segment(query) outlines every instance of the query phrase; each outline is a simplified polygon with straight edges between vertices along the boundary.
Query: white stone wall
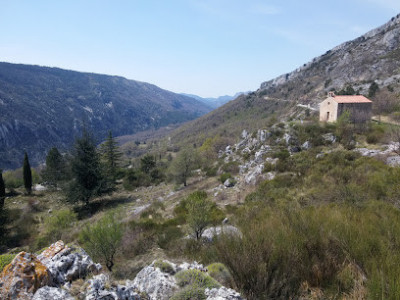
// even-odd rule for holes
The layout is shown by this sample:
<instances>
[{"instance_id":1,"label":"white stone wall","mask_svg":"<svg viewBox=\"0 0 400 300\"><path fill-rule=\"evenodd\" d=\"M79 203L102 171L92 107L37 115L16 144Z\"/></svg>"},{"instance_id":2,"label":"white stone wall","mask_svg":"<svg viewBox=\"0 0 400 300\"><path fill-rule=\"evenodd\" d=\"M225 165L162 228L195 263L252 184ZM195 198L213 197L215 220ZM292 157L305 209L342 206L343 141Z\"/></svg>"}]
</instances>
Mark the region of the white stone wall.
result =
<instances>
[{"instance_id":1,"label":"white stone wall","mask_svg":"<svg viewBox=\"0 0 400 300\"><path fill-rule=\"evenodd\" d=\"M335 122L337 119L338 104L334 99L333 97L329 97L322 102L321 101L320 108L320 121L323 122ZM329 114L329 119L328 117Z\"/></svg>"}]
</instances>

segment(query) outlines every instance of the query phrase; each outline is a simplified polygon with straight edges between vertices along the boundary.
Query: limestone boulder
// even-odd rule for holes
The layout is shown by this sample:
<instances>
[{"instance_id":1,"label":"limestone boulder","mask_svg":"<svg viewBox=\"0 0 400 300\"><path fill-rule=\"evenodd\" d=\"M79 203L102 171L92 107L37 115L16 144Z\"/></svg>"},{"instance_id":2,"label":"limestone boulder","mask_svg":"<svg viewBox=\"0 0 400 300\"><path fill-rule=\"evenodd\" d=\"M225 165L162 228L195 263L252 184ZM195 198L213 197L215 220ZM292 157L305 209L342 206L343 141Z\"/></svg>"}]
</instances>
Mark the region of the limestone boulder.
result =
<instances>
[{"instance_id":1,"label":"limestone boulder","mask_svg":"<svg viewBox=\"0 0 400 300\"><path fill-rule=\"evenodd\" d=\"M229 178L225 180L224 185L224 186L228 188L231 187L235 186L235 181L231 178Z\"/></svg>"},{"instance_id":2,"label":"limestone boulder","mask_svg":"<svg viewBox=\"0 0 400 300\"><path fill-rule=\"evenodd\" d=\"M211 242L214 238L222 234L224 234L234 236L242 236L242 234L240 230L236 227L231 225L224 225L220 226L212 227L206 229L203 233L202 237L207 240Z\"/></svg>"},{"instance_id":3,"label":"limestone boulder","mask_svg":"<svg viewBox=\"0 0 400 300\"><path fill-rule=\"evenodd\" d=\"M52 287L46 286L37 290L32 299L33 300L74 300L75 298L70 295L66 290L56 287Z\"/></svg>"},{"instance_id":4,"label":"limestone boulder","mask_svg":"<svg viewBox=\"0 0 400 300\"><path fill-rule=\"evenodd\" d=\"M179 289L176 283L176 281L173 275L164 272L159 268L155 266L155 261L152 264L144 268L140 271L132 282L127 282L127 285L135 287L138 291L145 292L151 299L164 300L170 299L173 294Z\"/></svg>"},{"instance_id":5,"label":"limestone boulder","mask_svg":"<svg viewBox=\"0 0 400 300\"><path fill-rule=\"evenodd\" d=\"M38 258L49 270L53 277L56 284L62 285L77 279L86 277L89 274L98 274L101 270L101 264L95 264L90 257L82 248L65 245L63 241L58 241L42 252L38 257Z\"/></svg>"},{"instance_id":6,"label":"limestone boulder","mask_svg":"<svg viewBox=\"0 0 400 300\"><path fill-rule=\"evenodd\" d=\"M206 300L244 300L239 293L232 289L231 289L224 287L219 287L221 288L216 288L210 289L206 288L205 291L205 295L207 296Z\"/></svg>"},{"instance_id":7,"label":"limestone boulder","mask_svg":"<svg viewBox=\"0 0 400 300\"><path fill-rule=\"evenodd\" d=\"M5 267L2 272L0 278L0 299L31 299L36 291L41 287L54 285L54 283L52 275L46 266L33 254L24 252L20 252L13 260L10 264Z\"/></svg>"},{"instance_id":8,"label":"limestone boulder","mask_svg":"<svg viewBox=\"0 0 400 300\"><path fill-rule=\"evenodd\" d=\"M132 286L119 285L111 284L108 276L104 274L101 274L94 277L88 281L88 286L86 290L86 295L85 300L139 300L141 299L140 295L136 292L135 288Z\"/></svg>"}]
</instances>

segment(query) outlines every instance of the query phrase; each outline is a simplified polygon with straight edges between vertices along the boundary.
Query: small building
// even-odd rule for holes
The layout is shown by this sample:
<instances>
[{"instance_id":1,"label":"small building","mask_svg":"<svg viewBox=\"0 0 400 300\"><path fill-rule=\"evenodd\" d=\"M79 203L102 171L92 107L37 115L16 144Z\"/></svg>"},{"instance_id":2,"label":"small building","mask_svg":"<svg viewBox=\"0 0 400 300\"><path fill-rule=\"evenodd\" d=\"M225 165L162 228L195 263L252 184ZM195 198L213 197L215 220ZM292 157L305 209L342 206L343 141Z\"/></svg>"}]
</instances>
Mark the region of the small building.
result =
<instances>
[{"instance_id":1,"label":"small building","mask_svg":"<svg viewBox=\"0 0 400 300\"><path fill-rule=\"evenodd\" d=\"M348 111L350 114L350 120L355 123L362 123L367 121L371 119L372 113L372 101L361 95L354 95L348 96L336 95L332 92L329 92L328 98L320 103L320 121L325 122L335 122L344 112Z\"/></svg>"}]
</instances>

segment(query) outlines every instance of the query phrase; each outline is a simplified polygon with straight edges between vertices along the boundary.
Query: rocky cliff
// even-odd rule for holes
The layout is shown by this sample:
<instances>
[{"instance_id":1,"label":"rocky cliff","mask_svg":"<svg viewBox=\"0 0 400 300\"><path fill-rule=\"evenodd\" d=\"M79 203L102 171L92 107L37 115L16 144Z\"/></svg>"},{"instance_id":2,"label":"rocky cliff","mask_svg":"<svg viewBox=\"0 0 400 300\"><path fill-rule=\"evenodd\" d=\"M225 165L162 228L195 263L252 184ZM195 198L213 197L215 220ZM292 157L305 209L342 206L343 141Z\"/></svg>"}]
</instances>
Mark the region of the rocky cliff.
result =
<instances>
[{"instance_id":1,"label":"rocky cliff","mask_svg":"<svg viewBox=\"0 0 400 300\"><path fill-rule=\"evenodd\" d=\"M380 87L388 87L392 92L400 89L400 14L391 19L388 23L365 34L354 40L346 42L328 51L324 54L307 63L290 73L282 75L274 79L261 84L260 90L264 95L291 100L306 100L324 97L328 91L333 90L339 91L347 86L351 86L356 91L363 93L367 93L370 85L374 80Z\"/></svg>"}]
</instances>

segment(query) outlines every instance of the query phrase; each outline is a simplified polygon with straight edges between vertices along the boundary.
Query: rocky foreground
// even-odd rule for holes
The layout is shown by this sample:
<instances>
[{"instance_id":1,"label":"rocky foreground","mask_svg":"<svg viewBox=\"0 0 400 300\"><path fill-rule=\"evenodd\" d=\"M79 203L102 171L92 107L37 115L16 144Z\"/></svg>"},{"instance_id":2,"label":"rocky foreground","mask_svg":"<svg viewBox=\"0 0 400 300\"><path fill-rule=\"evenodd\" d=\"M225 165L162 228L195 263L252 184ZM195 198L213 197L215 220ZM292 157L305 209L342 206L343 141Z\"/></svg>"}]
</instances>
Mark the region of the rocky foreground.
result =
<instances>
[{"instance_id":1,"label":"rocky foreground","mask_svg":"<svg viewBox=\"0 0 400 300\"><path fill-rule=\"evenodd\" d=\"M208 275L208 271L201 265L196 263L185 263L178 265L168 261L155 261L150 265L142 269L133 280L127 280L123 283L112 282L108 274L104 273L100 264L96 264L82 248L65 245L62 241L58 241L38 255L24 252L20 252L9 265L5 267L0 277L0 299L23 299L46 300L65 299L69 300L78 299L93 300L97 299L108 300L177 299L197 299L220 300L224 299L237 300L243 299L238 292L221 285Z\"/></svg>"}]
</instances>

